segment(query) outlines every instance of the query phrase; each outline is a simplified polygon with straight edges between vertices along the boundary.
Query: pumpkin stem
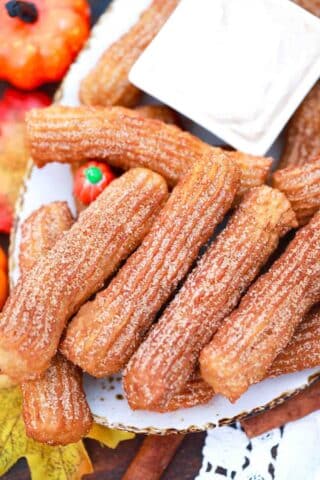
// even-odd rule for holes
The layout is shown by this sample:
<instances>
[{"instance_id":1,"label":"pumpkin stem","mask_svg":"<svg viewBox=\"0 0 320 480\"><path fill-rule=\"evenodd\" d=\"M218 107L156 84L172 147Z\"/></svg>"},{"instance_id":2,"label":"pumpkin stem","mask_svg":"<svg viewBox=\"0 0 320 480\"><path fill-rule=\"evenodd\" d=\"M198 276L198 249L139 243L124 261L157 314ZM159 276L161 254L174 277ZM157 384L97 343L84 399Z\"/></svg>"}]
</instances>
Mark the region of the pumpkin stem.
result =
<instances>
[{"instance_id":1,"label":"pumpkin stem","mask_svg":"<svg viewBox=\"0 0 320 480\"><path fill-rule=\"evenodd\" d=\"M26 23L35 23L38 18L38 11L34 3L29 2L25 1L11 0L4 4L10 17L18 17L22 21Z\"/></svg>"}]
</instances>

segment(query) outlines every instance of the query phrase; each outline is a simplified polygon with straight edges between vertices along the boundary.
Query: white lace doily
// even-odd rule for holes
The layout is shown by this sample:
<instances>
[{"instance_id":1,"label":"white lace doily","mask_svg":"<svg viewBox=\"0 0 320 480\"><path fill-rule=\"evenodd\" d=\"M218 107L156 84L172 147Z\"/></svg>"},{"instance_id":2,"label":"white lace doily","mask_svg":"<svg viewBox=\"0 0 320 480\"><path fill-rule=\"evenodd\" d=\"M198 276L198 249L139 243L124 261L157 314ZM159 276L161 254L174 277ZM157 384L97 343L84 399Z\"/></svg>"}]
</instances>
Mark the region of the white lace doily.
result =
<instances>
[{"instance_id":1,"label":"white lace doily","mask_svg":"<svg viewBox=\"0 0 320 480\"><path fill-rule=\"evenodd\" d=\"M203 450L203 463L196 480L224 480L228 479L241 480L320 480L320 410L307 416L300 420L289 423L283 427L272 430L265 434L250 440L241 428L240 424L218 428L208 432Z\"/></svg>"}]
</instances>

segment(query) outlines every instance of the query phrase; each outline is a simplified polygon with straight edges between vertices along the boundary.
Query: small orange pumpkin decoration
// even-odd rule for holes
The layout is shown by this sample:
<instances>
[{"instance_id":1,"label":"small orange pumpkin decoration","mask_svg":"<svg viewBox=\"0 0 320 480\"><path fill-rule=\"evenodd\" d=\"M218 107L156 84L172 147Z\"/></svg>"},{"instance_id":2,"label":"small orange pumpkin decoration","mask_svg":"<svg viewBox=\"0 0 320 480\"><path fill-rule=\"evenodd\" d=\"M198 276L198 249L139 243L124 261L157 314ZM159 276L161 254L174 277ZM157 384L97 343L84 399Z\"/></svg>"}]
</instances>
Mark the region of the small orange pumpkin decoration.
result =
<instances>
[{"instance_id":1,"label":"small orange pumpkin decoration","mask_svg":"<svg viewBox=\"0 0 320 480\"><path fill-rule=\"evenodd\" d=\"M7 265L7 258L2 248L0 246L0 312L5 302L8 295L8 286Z\"/></svg>"},{"instance_id":2,"label":"small orange pumpkin decoration","mask_svg":"<svg viewBox=\"0 0 320 480\"><path fill-rule=\"evenodd\" d=\"M88 205L97 198L100 193L116 178L110 167L105 163L94 161L89 161L78 169L74 178L74 194L77 200L83 204Z\"/></svg>"},{"instance_id":3,"label":"small orange pumpkin decoration","mask_svg":"<svg viewBox=\"0 0 320 480\"><path fill-rule=\"evenodd\" d=\"M28 1L0 0L0 75L2 79L8 81L20 89L33 89L47 82L59 81L63 76L71 63L81 48L89 33L90 10L86 0L40 0Z\"/></svg>"}]
</instances>

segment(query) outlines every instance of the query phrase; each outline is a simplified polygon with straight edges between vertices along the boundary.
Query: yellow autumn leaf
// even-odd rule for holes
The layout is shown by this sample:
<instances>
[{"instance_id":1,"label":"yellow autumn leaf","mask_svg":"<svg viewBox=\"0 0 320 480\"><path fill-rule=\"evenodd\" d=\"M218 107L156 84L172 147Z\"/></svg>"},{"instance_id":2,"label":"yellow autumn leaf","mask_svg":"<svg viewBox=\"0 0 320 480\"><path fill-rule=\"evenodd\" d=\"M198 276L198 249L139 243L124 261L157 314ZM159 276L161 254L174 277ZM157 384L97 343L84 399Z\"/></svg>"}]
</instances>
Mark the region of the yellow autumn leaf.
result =
<instances>
[{"instance_id":1,"label":"yellow autumn leaf","mask_svg":"<svg viewBox=\"0 0 320 480\"><path fill-rule=\"evenodd\" d=\"M116 448L121 441L133 439L136 434L124 431L110 429L101 425L94 423L90 431L86 437L94 439L111 448Z\"/></svg>"},{"instance_id":2,"label":"yellow autumn leaf","mask_svg":"<svg viewBox=\"0 0 320 480\"><path fill-rule=\"evenodd\" d=\"M0 392L0 476L4 475L20 458L25 457L29 466L32 480L80 480L82 476L93 471L92 465L82 441L62 447L53 447L41 444L27 437L21 413L22 401L19 387L3 389ZM115 448L120 441L133 438L134 434L116 431L94 424L88 436L101 442L111 448Z\"/></svg>"}]
</instances>

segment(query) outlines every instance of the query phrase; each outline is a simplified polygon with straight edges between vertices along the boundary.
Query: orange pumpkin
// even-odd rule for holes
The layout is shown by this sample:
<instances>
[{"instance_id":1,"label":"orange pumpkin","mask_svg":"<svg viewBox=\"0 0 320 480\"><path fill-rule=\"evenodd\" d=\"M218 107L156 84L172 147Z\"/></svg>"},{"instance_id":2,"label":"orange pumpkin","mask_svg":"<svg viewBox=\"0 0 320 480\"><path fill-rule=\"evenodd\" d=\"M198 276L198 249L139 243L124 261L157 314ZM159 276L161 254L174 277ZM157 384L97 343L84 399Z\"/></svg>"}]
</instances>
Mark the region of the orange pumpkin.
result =
<instances>
[{"instance_id":1,"label":"orange pumpkin","mask_svg":"<svg viewBox=\"0 0 320 480\"><path fill-rule=\"evenodd\" d=\"M110 167L105 163L94 161L89 161L78 169L74 178L74 194L77 200L83 204L88 205L97 198L100 193L116 178Z\"/></svg>"},{"instance_id":2,"label":"orange pumpkin","mask_svg":"<svg viewBox=\"0 0 320 480\"><path fill-rule=\"evenodd\" d=\"M86 0L40 0L28 1L0 0L0 74L1 78L8 81L19 88L26 89L33 89L46 82L52 82L60 80L81 48L89 33L90 10Z\"/></svg>"},{"instance_id":3,"label":"orange pumpkin","mask_svg":"<svg viewBox=\"0 0 320 480\"><path fill-rule=\"evenodd\" d=\"M0 246L0 310L1 310L5 302L8 295L8 286L7 265L7 258L2 248Z\"/></svg>"}]
</instances>

